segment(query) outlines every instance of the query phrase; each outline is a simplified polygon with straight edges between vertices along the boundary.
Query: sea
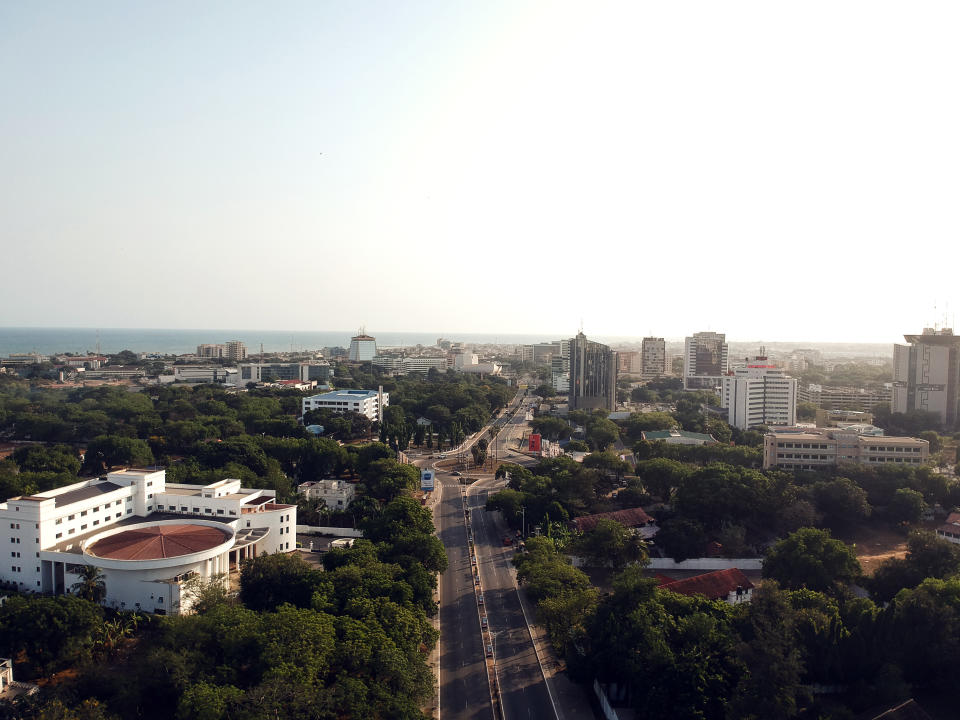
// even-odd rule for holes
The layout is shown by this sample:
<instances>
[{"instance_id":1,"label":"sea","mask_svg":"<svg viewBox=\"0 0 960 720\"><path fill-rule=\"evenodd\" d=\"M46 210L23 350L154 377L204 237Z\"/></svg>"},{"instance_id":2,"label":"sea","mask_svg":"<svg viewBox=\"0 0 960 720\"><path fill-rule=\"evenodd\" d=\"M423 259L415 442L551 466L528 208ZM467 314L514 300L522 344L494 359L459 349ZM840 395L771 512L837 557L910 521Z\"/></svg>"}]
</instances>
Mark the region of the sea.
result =
<instances>
[{"instance_id":1,"label":"sea","mask_svg":"<svg viewBox=\"0 0 960 720\"><path fill-rule=\"evenodd\" d=\"M108 354L129 350L133 352L164 355L193 353L200 344L240 340L245 343L249 354L259 353L261 344L265 352L300 352L332 347L347 348L356 331L307 331L208 329L53 328L0 328L0 358L15 353L38 353L47 355L61 353L83 354L96 352L98 347L101 353ZM434 346L439 338L470 344L524 344L557 340L560 336L528 334L482 334L460 333L453 335L417 332L369 332L380 347L409 346Z\"/></svg>"}]
</instances>

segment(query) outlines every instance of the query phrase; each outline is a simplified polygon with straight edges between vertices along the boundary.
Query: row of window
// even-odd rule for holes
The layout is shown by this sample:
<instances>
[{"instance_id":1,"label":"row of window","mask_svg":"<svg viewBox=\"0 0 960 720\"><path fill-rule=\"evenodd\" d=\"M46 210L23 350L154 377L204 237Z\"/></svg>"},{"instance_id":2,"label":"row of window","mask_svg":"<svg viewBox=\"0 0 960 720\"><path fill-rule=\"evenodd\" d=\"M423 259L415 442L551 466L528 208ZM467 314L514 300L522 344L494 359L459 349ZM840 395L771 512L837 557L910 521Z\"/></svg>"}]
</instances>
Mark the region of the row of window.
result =
<instances>
[{"instance_id":1,"label":"row of window","mask_svg":"<svg viewBox=\"0 0 960 720\"><path fill-rule=\"evenodd\" d=\"M187 506L180 506L178 511L185 513L190 512L190 508ZM166 511L171 512L178 512L177 506L173 505L166 508ZM192 514L201 514L201 509L198 507L192 507ZM203 514L214 514L211 508L203 508ZM226 514L224 509L216 509L216 515L224 515ZM165 506L161 504L157 504L157 510L161 511L165 510ZM234 516L237 514L235 510L229 510L229 515Z\"/></svg>"},{"instance_id":2,"label":"row of window","mask_svg":"<svg viewBox=\"0 0 960 720\"><path fill-rule=\"evenodd\" d=\"M104 512L109 512L111 507L117 507L122 504L123 500L119 499L112 503L107 503L102 506ZM84 510L79 513L80 518L88 515L88 513L97 513L101 508L100 506L96 506L89 510ZM69 522L74 520L77 516L76 512L75 514L71 514L65 519ZM62 524L64 518L57 518L55 522L56 526ZM132 503L132 498L129 497L125 499L127 503Z\"/></svg>"},{"instance_id":3,"label":"row of window","mask_svg":"<svg viewBox=\"0 0 960 720\"><path fill-rule=\"evenodd\" d=\"M122 518L123 513L117 511L113 518L107 517L103 518L102 522L105 523ZM79 530L82 532L88 529L90 524L80 524ZM77 528L70 528L67 532L68 535L76 534ZM97 526L101 523L101 519L96 519L92 521L92 526ZM64 536L62 531L55 534L55 539L60 539ZM132 514L133 510L128 508L125 513L128 515Z\"/></svg>"}]
</instances>

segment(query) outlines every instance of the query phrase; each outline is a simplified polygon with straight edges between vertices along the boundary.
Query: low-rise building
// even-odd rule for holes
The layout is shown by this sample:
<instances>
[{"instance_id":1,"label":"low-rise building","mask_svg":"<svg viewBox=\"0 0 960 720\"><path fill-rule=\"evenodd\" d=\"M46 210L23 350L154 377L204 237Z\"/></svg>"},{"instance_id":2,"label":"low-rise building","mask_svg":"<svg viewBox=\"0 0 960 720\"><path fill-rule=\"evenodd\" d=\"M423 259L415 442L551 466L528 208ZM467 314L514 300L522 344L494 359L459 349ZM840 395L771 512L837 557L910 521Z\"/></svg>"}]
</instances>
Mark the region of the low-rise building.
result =
<instances>
[{"instance_id":1,"label":"low-rise building","mask_svg":"<svg viewBox=\"0 0 960 720\"><path fill-rule=\"evenodd\" d=\"M818 427L841 427L853 424L858 424L871 425L873 422L873 414L865 411L841 409L828 409L818 408L815 415L815 422Z\"/></svg>"},{"instance_id":2,"label":"low-rise building","mask_svg":"<svg viewBox=\"0 0 960 720\"><path fill-rule=\"evenodd\" d=\"M949 542L956 544L960 544L960 513L953 512L949 514L944 524L937 528L935 532L938 537Z\"/></svg>"},{"instance_id":3,"label":"low-rise building","mask_svg":"<svg viewBox=\"0 0 960 720\"><path fill-rule=\"evenodd\" d=\"M325 479L323 480L306 482L298 485L298 492L312 500L322 500L331 510L343 510L348 506L355 496L355 488L354 484L335 479Z\"/></svg>"},{"instance_id":4,"label":"low-rise building","mask_svg":"<svg viewBox=\"0 0 960 720\"><path fill-rule=\"evenodd\" d=\"M642 507L637 507L615 511L599 513L578 517L571 521L572 528L575 532L580 533L592 531L597 525L601 519L607 519L615 521L627 528L635 531L645 539L653 537L658 530L655 519L648 514Z\"/></svg>"},{"instance_id":5,"label":"low-rise building","mask_svg":"<svg viewBox=\"0 0 960 720\"><path fill-rule=\"evenodd\" d=\"M763 468L776 467L791 470L812 470L820 467L847 463L854 464L877 465L890 463L914 465L924 464L929 458L929 443L925 440L906 437L891 437L863 436L854 430L821 428L784 428L764 435Z\"/></svg>"},{"instance_id":6,"label":"low-rise building","mask_svg":"<svg viewBox=\"0 0 960 720\"><path fill-rule=\"evenodd\" d=\"M696 445L715 444L717 441L709 434L698 433L674 429L669 430L653 431L645 431L641 433L641 439L650 442L662 441L668 444L687 445Z\"/></svg>"},{"instance_id":7,"label":"low-rise building","mask_svg":"<svg viewBox=\"0 0 960 720\"><path fill-rule=\"evenodd\" d=\"M302 382L309 382L313 381L319 384L326 384L333 375L333 370L329 363L325 362L282 362L260 363L241 363L238 367L238 373L235 381L238 386L246 386L249 382L257 383L271 383L286 380L298 380Z\"/></svg>"},{"instance_id":8,"label":"low-rise building","mask_svg":"<svg viewBox=\"0 0 960 720\"><path fill-rule=\"evenodd\" d=\"M227 573L236 571L242 561L260 554L295 550L296 506L276 503L275 491L242 488L240 480L225 479L205 486L166 483L165 470L131 469L110 472L105 478L87 480L29 496L17 496L0 503L0 537L12 556L0 568L0 580L22 591L65 595L79 582L85 566L96 566L105 579L106 604L114 608L176 614L189 609L190 597L182 592L185 583L195 576L205 581L221 581Z\"/></svg>"},{"instance_id":9,"label":"low-rise building","mask_svg":"<svg viewBox=\"0 0 960 720\"><path fill-rule=\"evenodd\" d=\"M811 403L820 408L855 410L870 412L878 405L888 405L891 400L891 388L871 389L847 387L833 387L816 384L810 384L805 387L798 388L798 402Z\"/></svg>"},{"instance_id":10,"label":"low-rise building","mask_svg":"<svg viewBox=\"0 0 960 720\"><path fill-rule=\"evenodd\" d=\"M313 410L323 409L335 412L356 412L364 415L373 421L379 421L381 417L381 409L389 406L389 393L378 390L337 390L308 397L302 399L302 410L304 414Z\"/></svg>"},{"instance_id":11,"label":"low-rise building","mask_svg":"<svg viewBox=\"0 0 960 720\"><path fill-rule=\"evenodd\" d=\"M414 356L392 355L378 355L373 358L372 363L374 367L378 367L385 372L400 376L414 373L427 374L432 368L445 373L448 368L448 360L446 356Z\"/></svg>"},{"instance_id":12,"label":"low-rise building","mask_svg":"<svg viewBox=\"0 0 960 720\"><path fill-rule=\"evenodd\" d=\"M173 365L173 382L212 383L227 383L236 378L237 374L236 368L226 368L218 365L214 366L190 365Z\"/></svg>"},{"instance_id":13,"label":"low-rise building","mask_svg":"<svg viewBox=\"0 0 960 720\"><path fill-rule=\"evenodd\" d=\"M728 568L707 573L689 578L664 582L659 585L660 589L669 591L688 596L703 596L710 600L722 600L727 603L733 605L750 602L752 598L753 583L737 568Z\"/></svg>"}]
</instances>

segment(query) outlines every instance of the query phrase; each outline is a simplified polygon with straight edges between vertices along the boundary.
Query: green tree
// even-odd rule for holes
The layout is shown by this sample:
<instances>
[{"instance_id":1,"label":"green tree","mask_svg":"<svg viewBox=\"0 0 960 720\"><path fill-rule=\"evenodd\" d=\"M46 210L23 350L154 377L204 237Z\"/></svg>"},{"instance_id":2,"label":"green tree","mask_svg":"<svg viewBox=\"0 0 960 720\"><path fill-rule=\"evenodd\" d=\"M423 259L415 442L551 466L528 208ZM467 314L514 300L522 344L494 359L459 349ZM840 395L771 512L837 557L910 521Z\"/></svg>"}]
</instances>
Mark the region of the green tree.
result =
<instances>
[{"instance_id":1,"label":"green tree","mask_svg":"<svg viewBox=\"0 0 960 720\"><path fill-rule=\"evenodd\" d=\"M816 483L813 488L813 494L816 501L817 509L822 515L826 524L831 530L842 533L848 531L858 522L868 517L871 513L871 508L867 498L867 493L851 480L843 476L830 480Z\"/></svg>"},{"instance_id":2,"label":"green tree","mask_svg":"<svg viewBox=\"0 0 960 720\"><path fill-rule=\"evenodd\" d=\"M79 565L79 569L77 572L78 580L72 585L71 590L76 596L88 601L96 603L102 603L106 596L106 586L105 577L102 571L98 568L89 564Z\"/></svg>"},{"instance_id":3,"label":"green tree","mask_svg":"<svg viewBox=\"0 0 960 720\"><path fill-rule=\"evenodd\" d=\"M896 524L909 525L917 525L922 519L923 514L926 509L926 504L922 493L908 488L900 488L895 492L890 504L887 509L889 519Z\"/></svg>"},{"instance_id":4,"label":"green tree","mask_svg":"<svg viewBox=\"0 0 960 720\"><path fill-rule=\"evenodd\" d=\"M775 544L766 554L763 567L763 577L775 580L781 585L790 589L806 588L820 592L831 592L842 586L855 582L861 575L860 565L853 550L843 542L832 538L829 531L812 528L801 528Z\"/></svg>"},{"instance_id":5,"label":"green tree","mask_svg":"<svg viewBox=\"0 0 960 720\"><path fill-rule=\"evenodd\" d=\"M241 567L239 600L247 607L257 611L272 610L286 603L299 607L310 607L313 594L321 582L320 573L310 567L297 553L279 554L263 555L245 561Z\"/></svg>"},{"instance_id":6,"label":"green tree","mask_svg":"<svg viewBox=\"0 0 960 720\"><path fill-rule=\"evenodd\" d=\"M629 563L647 564L648 558L646 546L640 537L616 521L601 517L594 529L577 538L570 550L582 556L589 567L611 567L619 571Z\"/></svg>"},{"instance_id":7,"label":"green tree","mask_svg":"<svg viewBox=\"0 0 960 720\"><path fill-rule=\"evenodd\" d=\"M742 641L738 648L738 654L747 669L732 696L727 715L732 720L777 720L796 717L808 695L801 681L804 670L803 661L795 640L796 613L790 606L787 595L773 583L766 583L755 591L744 621L739 624Z\"/></svg>"}]
</instances>

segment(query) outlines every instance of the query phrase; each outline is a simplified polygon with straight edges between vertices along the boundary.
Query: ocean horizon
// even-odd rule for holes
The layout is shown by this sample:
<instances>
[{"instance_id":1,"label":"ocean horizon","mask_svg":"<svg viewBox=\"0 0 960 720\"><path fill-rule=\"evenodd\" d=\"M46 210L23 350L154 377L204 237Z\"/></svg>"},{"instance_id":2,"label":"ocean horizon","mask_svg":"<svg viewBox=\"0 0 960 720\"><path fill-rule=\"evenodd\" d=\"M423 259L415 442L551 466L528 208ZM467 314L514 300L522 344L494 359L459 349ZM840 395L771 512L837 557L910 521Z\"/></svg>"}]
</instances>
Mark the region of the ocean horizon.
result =
<instances>
[{"instance_id":1,"label":"ocean horizon","mask_svg":"<svg viewBox=\"0 0 960 720\"><path fill-rule=\"evenodd\" d=\"M0 358L16 353L34 352L47 355L62 353L82 354L95 352L99 341L101 352L107 354L128 350L133 352L177 355L195 352L198 345L206 343L223 343L237 339L245 343L249 354L259 353L261 344L265 352L279 352L320 350L327 347L347 347L357 331L310 331L215 329L58 328L0 327ZM371 332L380 347L416 346L434 346L438 338L470 344L523 344L554 341L574 334L498 333ZM747 341L728 338L730 346L765 345L769 348L796 346L819 347L833 356L842 357L861 356L888 357L892 356L892 343L849 343L802 341ZM612 345L638 344L643 336L610 336L596 335L589 338ZM683 342L683 338L666 337L668 344Z\"/></svg>"},{"instance_id":2,"label":"ocean horizon","mask_svg":"<svg viewBox=\"0 0 960 720\"><path fill-rule=\"evenodd\" d=\"M198 345L206 343L223 343L235 340L245 342L249 354L259 353L261 344L265 352L281 352L319 350L325 347L347 347L357 331L294 331L272 330L205 329L64 328L0 327L0 358L15 353L34 352L47 355L67 352L81 354L96 352L98 342L102 353L109 354L127 350L138 353L183 354L195 352ZM558 340L561 336L534 334L458 333L452 334L415 332L371 332L379 346L433 346L439 338L468 343L489 343L520 344Z\"/></svg>"}]
</instances>

